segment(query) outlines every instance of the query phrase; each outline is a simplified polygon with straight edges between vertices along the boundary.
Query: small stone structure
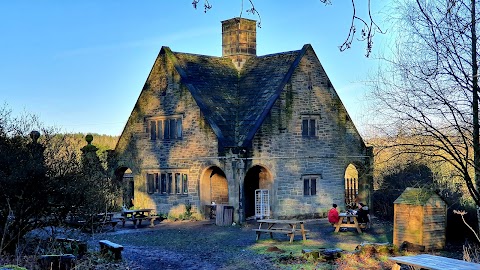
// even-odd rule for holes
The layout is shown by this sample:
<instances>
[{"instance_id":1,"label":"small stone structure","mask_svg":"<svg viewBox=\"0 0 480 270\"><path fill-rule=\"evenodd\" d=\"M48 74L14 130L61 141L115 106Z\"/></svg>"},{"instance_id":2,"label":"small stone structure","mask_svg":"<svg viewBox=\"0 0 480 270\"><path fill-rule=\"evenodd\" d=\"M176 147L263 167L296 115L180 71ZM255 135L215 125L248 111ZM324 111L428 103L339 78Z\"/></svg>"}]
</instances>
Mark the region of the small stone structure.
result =
<instances>
[{"instance_id":1,"label":"small stone structure","mask_svg":"<svg viewBox=\"0 0 480 270\"><path fill-rule=\"evenodd\" d=\"M394 201L394 224L393 243L399 248L405 241L413 244L425 246L425 250L440 249L444 249L446 238L445 234L446 226L446 215L447 213L445 201L438 195L434 192L430 190L418 188L406 188L404 192Z\"/></svg>"}]
</instances>

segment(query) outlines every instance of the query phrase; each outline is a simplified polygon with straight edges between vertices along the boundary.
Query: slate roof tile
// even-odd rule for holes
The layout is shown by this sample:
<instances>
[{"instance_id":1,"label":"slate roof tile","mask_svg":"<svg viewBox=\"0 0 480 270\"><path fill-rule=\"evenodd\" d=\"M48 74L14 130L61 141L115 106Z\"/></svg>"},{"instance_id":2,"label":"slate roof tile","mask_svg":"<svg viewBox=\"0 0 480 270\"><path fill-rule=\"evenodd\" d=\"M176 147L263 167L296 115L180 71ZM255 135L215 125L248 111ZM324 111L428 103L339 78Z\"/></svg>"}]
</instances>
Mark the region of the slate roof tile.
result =
<instances>
[{"instance_id":1,"label":"slate roof tile","mask_svg":"<svg viewBox=\"0 0 480 270\"><path fill-rule=\"evenodd\" d=\"M240 73L235 68L230 58L209 56L175 52L171 52L166 46L161 50L173 56L175 66L182 78L182 82L186 84L205 117L212 127L223 147L235 147L248 145L273 104L278 97L283 87L309 45L305 45L301 50L274 54L250 58L245 64Z\"/></svg>"}]
</instances>

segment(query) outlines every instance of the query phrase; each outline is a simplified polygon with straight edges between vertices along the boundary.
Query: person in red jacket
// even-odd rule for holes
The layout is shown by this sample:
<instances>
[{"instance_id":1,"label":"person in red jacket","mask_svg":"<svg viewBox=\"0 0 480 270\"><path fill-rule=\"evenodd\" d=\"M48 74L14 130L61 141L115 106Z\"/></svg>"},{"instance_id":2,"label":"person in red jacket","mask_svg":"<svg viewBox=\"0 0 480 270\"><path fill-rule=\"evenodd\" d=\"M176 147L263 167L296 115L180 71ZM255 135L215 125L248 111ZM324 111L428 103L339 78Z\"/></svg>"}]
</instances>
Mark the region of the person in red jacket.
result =
<instances>
[{"instance_id":1,"label":"person in red jacket","mask_svg":"<svg viewBox=\"0 0 480 270\"><path fill-rule=\"evenodd\" d=\"M334 203L332 206L334 206L329 210L328 215L328 221L333 225L337 223L338 223L339 219L339 213L337 209L337 204Z\"/></svg>"}]
</instances>

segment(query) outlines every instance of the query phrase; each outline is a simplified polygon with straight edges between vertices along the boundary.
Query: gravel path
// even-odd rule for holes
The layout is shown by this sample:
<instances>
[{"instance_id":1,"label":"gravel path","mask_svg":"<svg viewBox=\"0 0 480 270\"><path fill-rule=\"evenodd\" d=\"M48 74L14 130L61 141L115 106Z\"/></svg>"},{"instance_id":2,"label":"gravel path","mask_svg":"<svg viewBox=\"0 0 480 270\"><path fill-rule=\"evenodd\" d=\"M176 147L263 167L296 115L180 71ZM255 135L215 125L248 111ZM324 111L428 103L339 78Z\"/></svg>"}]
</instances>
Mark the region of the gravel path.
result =
<instances>
[{"instance_id":1,"label":"gravel path","mask_svg":"<svg viewBox=\"0 0 480 270\"><path fill-rule=\"evenodd\" d=\"M268 256L256 253L248 248L256 244L255 233L251 230L257 226L255 221L250 221L240 226L229 226L225 227L217 226L211 221L182 221L173 222L163 221L156 224L154 228L144 227L136 229L132 227L119 228L114 232L97 235L90 242L89 247L98 246L98 239L107 239L124 246L123 257L125 262L129 265L129 269L139 270L170 269L184 269L188 270L201 269L207 270L220 269L230 270L237 269L253 269L260 270L277 268L272 260ZM388 233L388 227L383 228L380 223L373 227L368 233L360 235L353 231L344 233L333 234L333 229L326 219L308 220L305 225L310 231L308 239L321 240L328 247L335 247L338 243L356 245L370 239L375 235ZM286 235L276 234L273 238L282 242L289 240ZM302 243L300 236L296 236L293 245L298 245ZM264 234L261 239L267 239L268 235Z\"/></svg>"},{"instance_id":2,"label":"gravel path","mask_svg":"<svg viewBox=\"0 0 480 270\"><path fill-rule=\"evenodd\" d=\"M202 269L206 270L215 269L275 269L273 263L263 256L248 250L248 246L255 244L255 236L250 225L242 226L223 227L217 226L208 221L198 222L163 222L152 228L128 229L109 234L108 238L124 245L123 257L125 261L130 262L141 270L160 269Z\"/></svg>"}]
</instances>

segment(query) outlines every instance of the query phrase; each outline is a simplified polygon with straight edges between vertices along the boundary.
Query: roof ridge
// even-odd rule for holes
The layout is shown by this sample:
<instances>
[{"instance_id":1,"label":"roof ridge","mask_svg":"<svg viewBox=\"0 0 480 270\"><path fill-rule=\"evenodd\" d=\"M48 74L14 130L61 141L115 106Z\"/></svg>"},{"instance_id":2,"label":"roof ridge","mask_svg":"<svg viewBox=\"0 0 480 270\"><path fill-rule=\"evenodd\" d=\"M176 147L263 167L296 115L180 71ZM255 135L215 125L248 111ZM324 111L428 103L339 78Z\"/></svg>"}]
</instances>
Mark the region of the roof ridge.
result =
<instances>
[{"instance_id":1,"label":"roof ridge","mask_svg":"<svg viewBox=\"0 0 480 270\"><path fill-rule=\"evenodd\" d=\"M282 52L276 53L274 53L258 56L255 57L257 58L269 57L274 56L288 54L298 53L299 52L303 50L301 49L297 50L294 50Z\"/></svg>"},{"instance_id":2,"label":"roof ridge","mask_svg":"<svg viewBox=\"0 0 480 270\"><path fill-rule=\"evenodd\" d=\"M201 54L193 53L183 52L171 51L172 53L177 54L182 54L186 55L197 56L213 58L223 59L224 58L228 59L230 58L220 56L216 56Z\"/></svg>"}]
</instances>

